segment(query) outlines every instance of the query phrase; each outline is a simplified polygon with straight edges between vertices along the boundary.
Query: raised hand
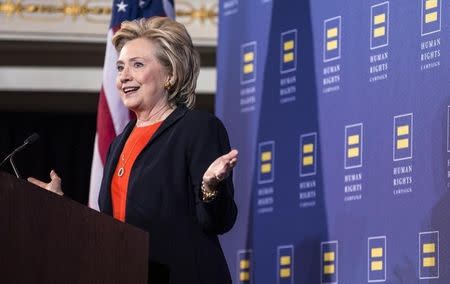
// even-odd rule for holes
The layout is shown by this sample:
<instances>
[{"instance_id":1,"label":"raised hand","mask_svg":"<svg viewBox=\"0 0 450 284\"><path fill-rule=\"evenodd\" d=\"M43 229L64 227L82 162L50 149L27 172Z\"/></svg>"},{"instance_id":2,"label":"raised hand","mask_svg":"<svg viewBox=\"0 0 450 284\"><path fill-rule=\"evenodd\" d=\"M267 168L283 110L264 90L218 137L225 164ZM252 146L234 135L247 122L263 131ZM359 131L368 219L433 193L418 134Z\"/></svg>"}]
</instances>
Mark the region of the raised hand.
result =
<instances>
[{"instance_id":1,"label":"raised hand","mask_svg":"<svg viewBox=\"0 0 450 284\"><path fill-rule=\"evenodd\" d=\"M61 179L56 173L53 169L50 173L50 177L51 181L48 183L41 181L32 177L27 178L27 180L31 183L49 191L53 192L59 195L64 195L61 185Z\"/></svg>"},{"instance_id":2,"label":"raised hand","mask_svg":"<svg viewBox=\"0 0 450 284\"><path fill-rule=\"evenodd\" d=\"M218 158L210 165L206 171L203 176L203 182L207 185L213 187L221 181L226 178L230 175L232 169L236 166L237 163L238 151L234 149L228 153Z\"/></svg>"}]
</instances>

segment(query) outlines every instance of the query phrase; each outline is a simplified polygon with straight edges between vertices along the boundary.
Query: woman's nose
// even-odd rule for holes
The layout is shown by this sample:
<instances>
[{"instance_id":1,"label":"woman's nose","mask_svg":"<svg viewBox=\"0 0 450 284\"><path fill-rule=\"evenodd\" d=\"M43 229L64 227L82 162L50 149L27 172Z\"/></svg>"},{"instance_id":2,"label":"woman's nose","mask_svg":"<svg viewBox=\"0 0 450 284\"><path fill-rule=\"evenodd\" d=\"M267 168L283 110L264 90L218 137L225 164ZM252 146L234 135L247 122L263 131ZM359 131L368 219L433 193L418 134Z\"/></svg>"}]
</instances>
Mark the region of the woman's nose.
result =
<instances>
[{"instance_id":1,"label":"woman's nose","mask_svg":"<svg viewBox=\"0 0 450 284\"><path fill-rule=\"evenodd\" d=\"M126 82L130 80L131 80L131 75L130 77L129 69L126 67L125 67L120 71L119 76L119 78L121 82Z\"/></svg>"}]
</instances>

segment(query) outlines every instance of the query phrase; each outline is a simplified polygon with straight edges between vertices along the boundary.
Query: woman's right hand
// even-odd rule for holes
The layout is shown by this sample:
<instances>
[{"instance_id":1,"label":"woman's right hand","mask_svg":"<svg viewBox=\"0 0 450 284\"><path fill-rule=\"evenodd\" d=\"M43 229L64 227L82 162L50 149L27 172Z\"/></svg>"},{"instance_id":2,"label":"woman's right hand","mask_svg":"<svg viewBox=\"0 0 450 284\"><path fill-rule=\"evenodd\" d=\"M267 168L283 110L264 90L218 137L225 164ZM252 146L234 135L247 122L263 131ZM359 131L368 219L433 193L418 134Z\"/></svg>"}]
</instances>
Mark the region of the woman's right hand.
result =
<instances>
[{"instance_id":1,"label":"woman's right hand","mask_svg":"<svg viewBox=\"0 0 450 284\"><path fill-rule=\"evenodd\" d=\"M42 188L55 193L62 196L64 194L61 187L61 179L56 173L53 169L50 173L50 177L51 181L48 183L46 183L32 177L26 178L29 182Z\"/></svg>"}]
</instances>

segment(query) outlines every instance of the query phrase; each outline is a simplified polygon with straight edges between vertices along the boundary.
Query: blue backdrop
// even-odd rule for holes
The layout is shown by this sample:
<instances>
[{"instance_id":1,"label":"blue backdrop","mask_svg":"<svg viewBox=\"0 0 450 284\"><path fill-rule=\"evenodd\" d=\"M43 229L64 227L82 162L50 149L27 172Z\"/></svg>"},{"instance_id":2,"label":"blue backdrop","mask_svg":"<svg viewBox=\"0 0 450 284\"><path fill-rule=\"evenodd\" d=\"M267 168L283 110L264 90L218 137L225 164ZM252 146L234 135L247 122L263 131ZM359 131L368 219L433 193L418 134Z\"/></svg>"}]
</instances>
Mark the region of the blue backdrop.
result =
<instances>
[{"instance_id":1,"label":"blue backdrop","mask_svg":"<svg viewBox=\"0 0 450 284\"><path fill-rule=\"evenodd\" d=\"M224 122L230 134L232 145L240 151L239 162L234 175L239 212L238 221L232 232L221 239L235 283L362 283L375 282L398 283L450 283L450 223L450 145L449 136L450 96L449 1L437 0L358 1L354 0L275 1L264 0L221 0L218 57L217 114Z\"/></svg>"}]
</instances>

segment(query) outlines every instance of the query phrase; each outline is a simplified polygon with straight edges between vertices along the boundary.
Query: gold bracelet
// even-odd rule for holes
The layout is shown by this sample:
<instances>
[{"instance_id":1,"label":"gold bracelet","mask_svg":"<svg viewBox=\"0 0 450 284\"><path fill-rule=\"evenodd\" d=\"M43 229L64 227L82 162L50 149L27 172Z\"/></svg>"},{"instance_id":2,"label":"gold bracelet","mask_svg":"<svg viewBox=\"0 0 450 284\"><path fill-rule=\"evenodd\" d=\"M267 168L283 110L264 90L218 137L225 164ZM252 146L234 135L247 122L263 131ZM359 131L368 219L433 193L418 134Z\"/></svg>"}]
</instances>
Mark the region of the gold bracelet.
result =
<instances>
[{"instance_id":1,"label":"gold bracelet","mask_svg":"<svg viewBox=\"0 0 450 284\"><path fill-rule=\"evenodd\" d=\"M202 181L201 189L202 193L202 201L205 202L210 202L216 198L218 194L218 190L208 190L206 185L204 181Z\"/></svg>"}]
</instances>

